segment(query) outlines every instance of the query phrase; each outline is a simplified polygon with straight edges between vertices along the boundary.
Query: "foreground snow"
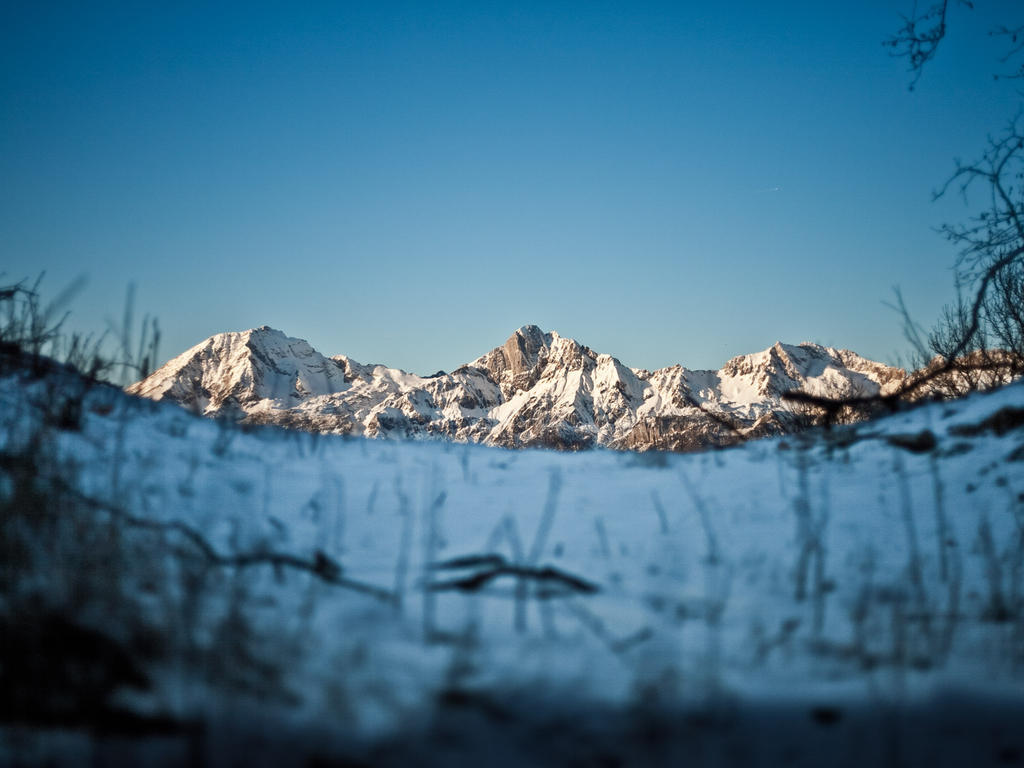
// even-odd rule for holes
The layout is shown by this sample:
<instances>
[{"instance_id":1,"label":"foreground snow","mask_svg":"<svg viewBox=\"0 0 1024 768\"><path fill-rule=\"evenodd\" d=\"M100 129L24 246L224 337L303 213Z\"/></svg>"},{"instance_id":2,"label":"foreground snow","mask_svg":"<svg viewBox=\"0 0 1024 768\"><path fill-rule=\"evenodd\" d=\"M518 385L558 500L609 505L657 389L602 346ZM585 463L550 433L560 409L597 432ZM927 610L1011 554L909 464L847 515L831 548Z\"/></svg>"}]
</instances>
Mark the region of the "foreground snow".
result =
<instances>
[{"instance_id":1,"label":"foreground snow","mask_svg":"<svg viewBox=\"0 0 1024 768\"><path fill-rule=\"evenodd\" d=\"M928 405L878 421L802 437L774 438L700 455L520 451L438 442L391 442L266 430L246 431L190 415L176 406L126 398L114 389L92 392L82 430L59 433L59 452L77 467L76 482L82 494L149 520L185 523L220 553L275 553L340 564L344 578L370 589L360 592L296 569L260 567L244 569L250 621L279 646L288 701L262 705L219 694L215 687L158 667L155 690L132 699L132 706L182 717L270 719L314 732L329 746L382 743L397 735L424 734L441 705L484 713L466 727L504 728L509 718L556 713L715 711L804 707L825 725L858 708L922 705L943 696L981 696L1003 713L1024 711L1024 471L1023 385L957 402ZM6 419L0 448L9 447L31 422L33 383L10 376L0 388ZM873 755L875 735L845 737Z\"/></svg>"}]
</instances>

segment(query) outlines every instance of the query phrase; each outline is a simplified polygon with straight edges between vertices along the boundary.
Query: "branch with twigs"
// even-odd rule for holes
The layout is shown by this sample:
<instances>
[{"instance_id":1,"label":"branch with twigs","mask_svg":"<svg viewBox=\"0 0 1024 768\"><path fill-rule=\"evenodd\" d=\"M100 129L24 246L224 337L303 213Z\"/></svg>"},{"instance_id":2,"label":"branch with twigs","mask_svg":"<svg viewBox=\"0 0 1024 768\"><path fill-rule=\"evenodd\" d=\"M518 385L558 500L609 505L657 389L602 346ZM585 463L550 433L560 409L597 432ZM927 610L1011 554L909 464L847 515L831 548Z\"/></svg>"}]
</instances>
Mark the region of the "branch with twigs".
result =
<instances>
[{"instance_id":1,"label":"branch with twigs","mask_svg":"<svg viewBox=\"0 0 1024 768\"><path fill-rule=\"evenodd\" d=\"M882 407L892 410L928 385L951 375L968 371L1007 370L1012 376L1021 373L1024 367L1018 350L1010 350L1008 355L985 355L970 357L975 348L985 349L984 336L987 325L999 332L1003 313L1015 311L1012 306L992 305L990 292L993 288L1012 299L1015 295L1017 273L1024 264L1024 200L1018 179L1024 171L1024 120L1019 114L1009 124L1001 137L991 139L980 160L971 164L958 163L954 172L934 196L937 200L955 189L966 198L973 186L982 183L989 197L986 208L963 224L942 226L939 231L960 250L956 263L960 284L973 286L973 298L954 312L954 322L947 322L950 338L942 338L940 329L929 340L933 348L942 347L942 353L936 362L910 376L892 392L851 398L830 398L799 391L784 393L785 399L823 409L829 421L843 408L865 411ZM908 338L923 353L925 345L907 321ZM897 292L898 308L907 320L909 316Z\"/></svg>"},{"instance_id":2,"label":"branch with twigs","mask_svg":"<svg viewBox=\"0 0 1024 768\"><path fill-rule=\"evenodd\" d=\"M904 25L891 37L884 41L883 45L890 49L890 55L899 58L907 58L909 62L909 71L914 75L910 87L911 91L922 75L924 66L935 57L939 47L947 32L947 18L949 7L949 0L942 0L919 12L916 1L910 15L901 17ZM965 6L974 7L970 0L959 0Z\"/></svg>"}]
</instances>

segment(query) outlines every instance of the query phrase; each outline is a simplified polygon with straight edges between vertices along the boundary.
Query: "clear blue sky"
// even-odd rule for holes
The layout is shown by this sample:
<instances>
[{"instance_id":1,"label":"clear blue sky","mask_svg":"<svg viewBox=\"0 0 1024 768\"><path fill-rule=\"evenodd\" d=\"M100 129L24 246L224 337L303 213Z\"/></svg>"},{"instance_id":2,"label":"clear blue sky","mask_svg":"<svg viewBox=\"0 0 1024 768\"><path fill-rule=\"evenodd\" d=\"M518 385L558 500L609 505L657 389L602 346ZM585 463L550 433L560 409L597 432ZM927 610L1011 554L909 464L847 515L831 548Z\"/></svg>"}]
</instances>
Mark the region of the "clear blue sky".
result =
<instances>
[{"instance_id":1,"label":"clear blue sky","mask_svg":"<svg viewBox=\"0 0 1024 768\"><path fill-rule=\"evenodd\" d=\"M13 279L46 271L50 294L83 273L90 281L72 307L74 328L98 329L121 312L126 284L136 283L139 307L158 316L164 330L163 359L215 333L267 324L308 340L321 351L425 373L470 361L526 322L557 330L635 366L717 367L730 357L781 341L816 341L888 360L904 348L897 317L882 304L898 284L921 322L930 323L951 295L953 251L931 228L964 215L959 199L932 204L931 192L952 170L954 157L972 158L1014 112L1018 99L1011 87L991 81L1000 50L986 34L995 22L1013 23L1016 3L978 0L975 12L954 6L949 39L912 94L904 61L891 59L880 44L911 6L904 0L840 2L396 3L363 3L162 3L5 3L0 11L0 272Z\"/></svg>"}]
</instances>

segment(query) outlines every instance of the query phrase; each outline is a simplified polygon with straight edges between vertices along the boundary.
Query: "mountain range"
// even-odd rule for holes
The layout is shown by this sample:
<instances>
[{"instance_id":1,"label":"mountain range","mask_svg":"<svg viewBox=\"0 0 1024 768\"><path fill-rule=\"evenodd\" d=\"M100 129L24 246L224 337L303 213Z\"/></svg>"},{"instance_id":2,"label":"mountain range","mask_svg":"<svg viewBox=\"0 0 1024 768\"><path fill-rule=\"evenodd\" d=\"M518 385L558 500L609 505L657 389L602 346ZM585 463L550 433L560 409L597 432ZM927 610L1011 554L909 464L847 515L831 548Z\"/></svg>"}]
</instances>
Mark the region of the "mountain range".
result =
<instances>
[{"instance_id":1,"label":"mountain range","mask_svg":"<svg viewBox=\"0 0 1024 768\"><path fill-rule=\"evenodd\" d=\"M129 393L157 400L171 400L197 413L249 423L272 424L311 431L381 437L421 438L434 437L508 447L541 446L574 449L599 445L617 449L690 451L788 431L806 418L781 396L792 388L832 397L886 392L904 379L905 372L846 351L809 343L794 345L778 343L760 352L733 358L718 371L686 369L679 364L653 371L629 367L570 338L528 324L515 331L504 344L452 372L423 377L381 365L365 365L343 355L327 358L304 341L267 327L215 335L174 358L145 379L128 387Z\"/></svg>"},{"instance_id":2,"label":"mountain range","mask_svg":"<svg viewBox=\"0 0 1024 768\"><path fill-rule=\"evenodd\" d=\"M794 389L830 396L865 395L889 391L905 379L905 371L845 351L810 343L795 345L777 343L763 351L730 359L719 371L686 369L679 364L653 371L629 367L610 355L598 353L574 340L527 324L514 332L504 344L451 372L424 377L381 365L365 365L343 355L326 357L305 342L268 327L215 335L174 358L145 379L126 388L129 393L157 400L171 400L197 413L249 423L272 424L311 431L372 437L440 438L508 447L544 446L573 450L598 445L617 449L691 451L788 431L808 419L781 395Z\"/></svg>"}]
</instances>

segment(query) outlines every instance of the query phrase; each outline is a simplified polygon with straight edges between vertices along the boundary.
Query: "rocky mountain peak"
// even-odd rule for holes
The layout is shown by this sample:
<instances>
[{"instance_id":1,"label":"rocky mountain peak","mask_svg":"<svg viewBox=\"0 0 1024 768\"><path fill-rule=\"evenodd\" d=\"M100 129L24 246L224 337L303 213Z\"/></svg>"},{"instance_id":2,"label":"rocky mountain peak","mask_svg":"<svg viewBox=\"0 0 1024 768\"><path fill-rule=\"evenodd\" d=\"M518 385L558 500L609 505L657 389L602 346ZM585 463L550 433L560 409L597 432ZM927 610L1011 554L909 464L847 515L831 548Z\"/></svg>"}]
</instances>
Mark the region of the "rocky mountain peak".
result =
<instances>
[{"instance_id":1,"label":"rocky mountain peak","mask_svg":"<svg viewBox=\"0 0 1024 768\"><path fill-rule=\"evenodd\" d=\"M545 334L537 325L525 325L514 332L500 349L507 370L515 375L529 371L536 367L541 357L550 347L553 338L552 334Z\"/></svg>"},{"instance_id":2,"label":"rocky mountain peak","mask_svg":"<svg viewBox=\"0 0 1024 768\"><path fill-rule=\"evenodd\" d=\"M539 368L546 362L552 343L558 338L557 334L545 333L537 325L524 325L518 329L500 346L478 359L472 365L488 370L492 380L500 386L504 395L509 398L517 391L528 389L536 382L539 376Z\"/></svg>"}]
</instances>

